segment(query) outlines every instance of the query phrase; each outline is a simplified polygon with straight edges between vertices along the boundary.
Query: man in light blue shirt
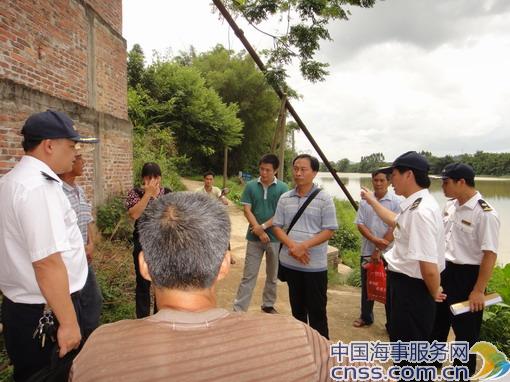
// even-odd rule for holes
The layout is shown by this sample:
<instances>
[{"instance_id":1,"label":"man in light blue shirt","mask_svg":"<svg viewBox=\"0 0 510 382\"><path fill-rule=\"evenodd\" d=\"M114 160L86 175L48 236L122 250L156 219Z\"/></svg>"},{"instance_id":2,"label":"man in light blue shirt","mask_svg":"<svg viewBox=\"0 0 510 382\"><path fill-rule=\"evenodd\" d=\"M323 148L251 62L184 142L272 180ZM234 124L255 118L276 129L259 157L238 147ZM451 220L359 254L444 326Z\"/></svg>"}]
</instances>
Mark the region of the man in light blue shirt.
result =
<instances>
[{"instance_id":1,"label":"man in light blue shirt","mask_svg":"<svg viewBox=\"0 0 510 382\"><path fill-rule=\"evenodd\" d=\"M360 263L361 285L361 308L360 317L354 321L353 327L361 327L372 324L374 320L373 311L374 300L368 300L367 291L367 271L363 266L371 261L376 262L381 261L381 251L385 251L393 240L393 229L383 222L377 215L371 206L364 199L360 203L355 222L362 237L361 259ZM388 192L388 188L390 183L388 174L376 170L372 175L372 183L375 196L382 205L395 213L399 212L401 199L392 193Z\"/></svg>"},{"instance_id":2,"label":"man in light blue shirt","mask_svg":"<svg viewBox=\"0 0 510 382\"><path fill-rule=\"evenodd\" d=\"M329 338L326 309L327 303L327 257L328 241L338 227L335 207L332 197L322 190L314 198L288 233L288 228L295 215L308 198L317 188L313 181L319 169L319 162L316 158L306 154L300 154L293 161L293 176L296 187L282 195L278 203L273 220L273 232L283 245L280 254L280 266L288 285L290 302L293 316L303 322L307 323L324 337Z\"/></svg>"}]
</instances>

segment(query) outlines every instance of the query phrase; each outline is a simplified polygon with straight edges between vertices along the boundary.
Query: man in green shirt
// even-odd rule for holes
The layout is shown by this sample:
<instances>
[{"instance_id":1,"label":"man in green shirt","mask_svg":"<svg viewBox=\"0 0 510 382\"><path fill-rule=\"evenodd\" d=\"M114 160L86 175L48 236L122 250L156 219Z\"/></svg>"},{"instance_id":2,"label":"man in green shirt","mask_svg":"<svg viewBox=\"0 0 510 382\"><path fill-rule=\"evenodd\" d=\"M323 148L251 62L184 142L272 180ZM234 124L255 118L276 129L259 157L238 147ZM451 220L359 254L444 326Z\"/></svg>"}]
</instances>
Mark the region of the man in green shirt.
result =
<instances>
[{"instance_id":1,"label":"man in green shirt","mask_svg":"<svg viewBox=\"0 0 510 382\"><path fill-rule=\"evenodd\" d=\"M247 311L254 289L263 255L266 254L266 276L261 309L267 313L277 313L274 307L276 299L279 243L272 231L272 219L279 199L282 194L288 191L287 185L275 177L279 165L278 157L272 154L266 154L259 160L259 178L248 182L242 194L241 201L244 207L244 214L250 224L246 237L248 241L246 253L243 277L241 281L233 307L234 311Z\"/></svg>"}]
</instances>

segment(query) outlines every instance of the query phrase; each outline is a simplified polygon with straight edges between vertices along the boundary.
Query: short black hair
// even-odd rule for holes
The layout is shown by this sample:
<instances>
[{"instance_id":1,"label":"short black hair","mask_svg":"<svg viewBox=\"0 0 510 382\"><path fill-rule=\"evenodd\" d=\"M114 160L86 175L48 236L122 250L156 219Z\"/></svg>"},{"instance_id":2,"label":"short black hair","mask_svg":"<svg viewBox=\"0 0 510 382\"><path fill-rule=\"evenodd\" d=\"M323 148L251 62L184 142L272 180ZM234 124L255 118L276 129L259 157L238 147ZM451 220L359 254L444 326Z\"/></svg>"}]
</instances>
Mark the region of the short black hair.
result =
<instances>
[{"instance_id":1,"label":"short black hair","mask_svg":"<svg viewBox=\"0 0 510 382\"><path fill-rule=\"evenodd\" d=\"M24 138L22 142L22 145L23 149L25 152L29 152L33 150L38 146L39 146L42 141L42 139L30 139Z\"/></svg>"},{"instance_id":2,"label":"short black hair","mask_svg":"<svg viewBox=\"0 0 510 382\"><path fill-rule=\"evenodd\" d=\"M310 163L311 167L314 172L318 172L320 167L320 166L319 162L317 158L308 154L300 154L294 158L292 164L294 165L297 160L302 159L308 159Z\"/></svg>"},{"instance_id":3,"label":"short black hair","mask_svg":"<svg viewBox=\"0 0 510 382\"><path fill-rule=\"evenodd\" d=\"M214 178L215 174L211 171L210 170L203 173L203 178L208 177L206 176L212 175Z\"/></svg>"},{"instance_id":4,"label":"short black hair","mask_svg":"<svg viewBox=\"0 0 510 382\"><path fill-rule=\"evenodd\" d=\"M378 169L374 171L371 174L372 179L379 174L384 174L387 180L390 180L390 173L383 171L385 169Z\"/></svg>"},{"instance_id":5,"label":"short black hair","mask_svg":"<svg viewBox=\"0 0 510 382\"><path fill-rule=\"evenodd\" d=\"M462 178L458 179L452 178L448 178L451 179L455 182L457 182L461 179L465 179L464 180L467 186L474 188L475 186L475 180L472 178Z\"/></svg>"},{"instance_id":6,"label":"short black hair","mask_svg":"<svg viewBox=\"0 0 510 382\"><path fill-rule=\"evenodd\" d=\"M423 171L412 168L401 166L397 166L393 168L400 172L401 174L407 171L412 171L416 182L419 187L424 188L429 188L431 184L431 181L428 175L428 171Z\"/></svg>"},{"instance_id":7,"label":"short black hair","mask_svg":"<svg viewBox=\"0 0 510 382\"><path fill-rule=\"evenodd\" d=\"M270 164L273 166L273 170L277 170L279 167L280 162L278 158L275 154L264 154L259 161L258 165L260 166L262 163L266 164Z\"/></svg>"},{"instance_id":8,"label":"short black hair","mask_svg":"<svg viewBox=\"0 0 510 382\"><path fill-rule=\"evenodd\" d=\"M468 179L464 179L467 186L468 185L470 187L474 188L475 186L475 181L473 177L473 179L469 178Z\"/></svg>"},{"instance_id":9,"label":"short black hair","mask_svg":"<svg viewBox=\"0 0 510 382\"><path fill-rule=\"evenodd\" d=\"M162 176L160 166L156 163L152 162L148 162L143 165L141 173L142 178L147 177L153 177Z\"/></svg>"}]
</instances>

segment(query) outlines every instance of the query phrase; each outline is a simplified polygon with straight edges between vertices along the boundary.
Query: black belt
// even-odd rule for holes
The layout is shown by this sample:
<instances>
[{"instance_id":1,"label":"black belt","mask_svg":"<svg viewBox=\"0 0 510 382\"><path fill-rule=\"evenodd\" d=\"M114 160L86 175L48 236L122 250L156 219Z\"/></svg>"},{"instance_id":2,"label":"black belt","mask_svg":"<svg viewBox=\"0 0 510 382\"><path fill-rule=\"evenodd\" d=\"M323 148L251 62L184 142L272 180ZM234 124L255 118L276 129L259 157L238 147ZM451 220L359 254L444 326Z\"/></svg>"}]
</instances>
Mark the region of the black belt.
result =
<instances>
[{"instance_id":1,"label":"black belt","mask_svg":"<svg viewBox=\"0 0 510 382\"><path fill-rule=\"evenodd\" d=\"M12 304L16 304L25 305L36 307L40 306L40 307L44 308L46 304L44 303L27 303L15 302L11 300L6 296L4 294L3 299L5 300ZM79 299L81 294L81 290L80 290L70 294L71 299L74 300Z\"/></svg>"},{"instance_id":2,"label":"black belt","mask_svg":"<svg viewBox=\"0 0 510 382\"><path fill-rule=\"evenodd\" d=\"M478 270L480 266L479 264L460 264L454 263L450 261L446 261L446 264L448 267L457 268L469 269Z\"/></svg>"}]
</instances>

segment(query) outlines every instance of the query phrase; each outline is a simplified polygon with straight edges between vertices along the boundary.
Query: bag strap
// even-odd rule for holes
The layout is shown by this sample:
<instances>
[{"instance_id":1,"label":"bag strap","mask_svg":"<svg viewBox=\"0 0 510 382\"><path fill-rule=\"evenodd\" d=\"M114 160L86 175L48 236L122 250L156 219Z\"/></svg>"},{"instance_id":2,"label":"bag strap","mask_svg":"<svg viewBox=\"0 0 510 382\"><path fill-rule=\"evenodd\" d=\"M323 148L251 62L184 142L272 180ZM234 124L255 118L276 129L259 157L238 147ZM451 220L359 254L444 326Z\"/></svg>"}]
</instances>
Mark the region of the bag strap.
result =
<instances>
[{"instance_id":1,"label":"bag strap","mask_svg":"<svg viewBox=\"0 0 510 382\"><path fill-rule=\"evenodd\" d=\"M286 232L288 234L301 216L304 211L322 189L318 188L312 192L307 199L299 209L295 215L294 216ZM283 244L284 243L280 243L279 252L281 251Z\"/></svg>"}]
</instances>

